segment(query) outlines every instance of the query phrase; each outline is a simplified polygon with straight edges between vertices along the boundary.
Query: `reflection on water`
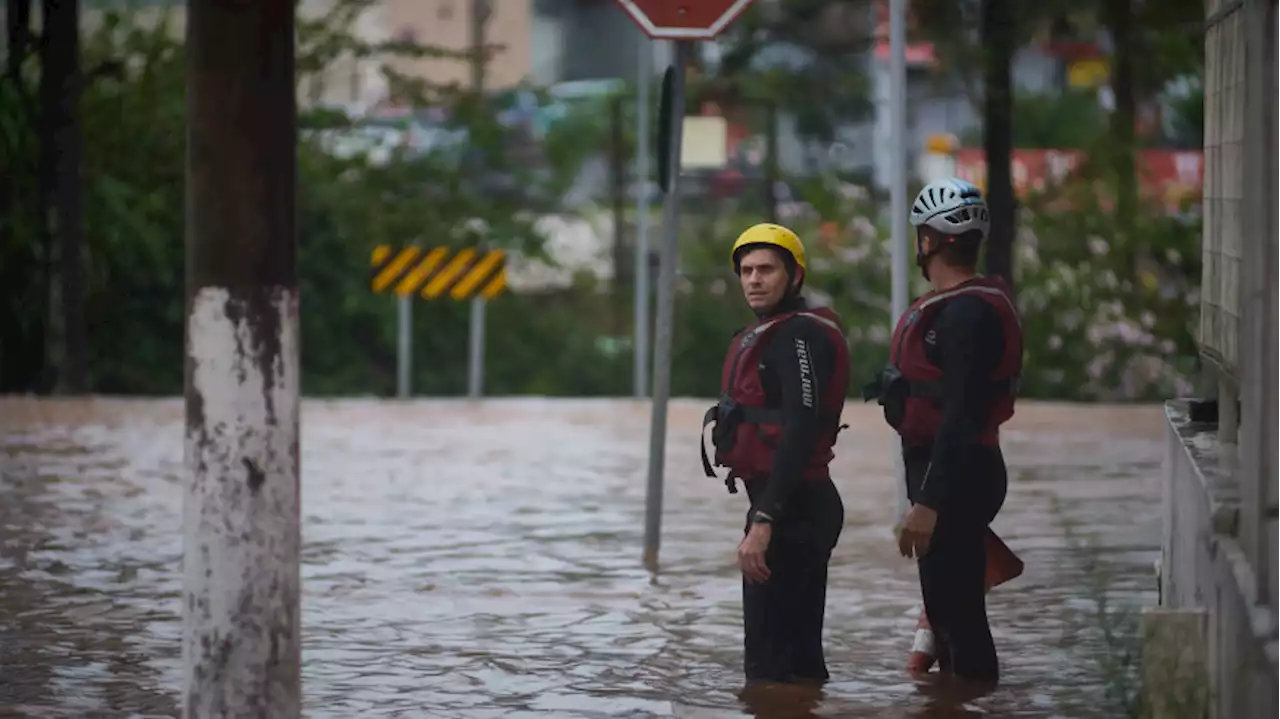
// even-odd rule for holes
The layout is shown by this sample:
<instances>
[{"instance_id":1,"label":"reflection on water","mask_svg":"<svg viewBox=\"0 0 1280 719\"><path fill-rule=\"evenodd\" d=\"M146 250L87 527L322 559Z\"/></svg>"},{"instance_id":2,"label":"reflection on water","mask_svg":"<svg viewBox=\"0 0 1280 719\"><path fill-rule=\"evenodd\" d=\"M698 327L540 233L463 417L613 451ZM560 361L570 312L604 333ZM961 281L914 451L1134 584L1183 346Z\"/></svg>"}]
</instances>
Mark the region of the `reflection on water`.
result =
<instances>
[{"instance_id":1,"label":"reflection on water","mask_svg":"<svg viewBox=\"0 0 1280 719\"><path fill-rule=\"evenodd\" d=\"M835 468L848 521L833 561L827 623L830 683L819 689L786 687L741 692L740 590L733 559L744 500L701 476L696 447L701 402L676 402L672 409L661 575L651 578L640 566L648 408L628 401L501 400L484 402L309 402L303 411L304 693L309 717L1060 717L1061 698L1101 696L1101 680L1086 653L1062 640L1079 629L1071 616L1092 606L1085 579L1071 562L1057 512L1064 512L1096 536L1116 571L1115 602L1153 601L1149 573L1158 533L1159 410L1034 406L1022 412L1005 439L1015 479L997 528L1028 563L1027 573L991 596L991 608L1006 681L989 696L966 696L908 679L903 670L917 606L916 577L889 540L895 490L889 478L890 437L867 407L851 407ZM175 716L178 710L180 636L181 402L0 399L0 716Z\"/></svg>"}]
</instances>

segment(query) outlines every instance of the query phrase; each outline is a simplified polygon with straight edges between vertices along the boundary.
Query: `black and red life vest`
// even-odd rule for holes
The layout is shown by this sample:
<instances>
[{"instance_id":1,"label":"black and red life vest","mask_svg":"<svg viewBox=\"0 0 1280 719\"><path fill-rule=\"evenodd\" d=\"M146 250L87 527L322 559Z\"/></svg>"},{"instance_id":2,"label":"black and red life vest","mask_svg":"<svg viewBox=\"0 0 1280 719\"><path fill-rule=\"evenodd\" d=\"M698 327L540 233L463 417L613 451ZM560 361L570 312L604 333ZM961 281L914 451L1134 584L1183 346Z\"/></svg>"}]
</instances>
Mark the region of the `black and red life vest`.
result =
<instances>
[{"instance_id":1,"label":"black and red life vest","mask_svg":"<svg viewBox=\"0 0 1280 719\"><path fill-rule=\"evenodd\" d=\"M999 315L1003 329L1004 345L1002 357L991 377L996 397L988 408L984 424L979 433L978 443L992 445L999 443L998 427L1013 417L1022 365L1023 337L1018 311L1002 278L980 276L942 292L930 292L917 299L899 319L890 344L890 364L905 386L898 392L889 391L903 397L903 406L896 413L900 418L889 421L908 444L927 445L932 443L941 420L940 405L942 370L927 359L926 344L934 319L949 300L962 295L976 296L988 302Z\"/></svg>"},{"instance_id":2,"label":"black and red life vest","mask_svg":"<svg viewBox=\"0 0 1280 719\"><path fill-rule=\"evenodd\" d=\"M730 469L726 484L731 492L736 492L735 478L751 481L766 478L772 472L777 445L783 431L780 408L769 406L761 376L762 363L761 354L775 331L788 321L814 321L827 332L836 351L831 377L819 383L820 436L816 439L805 472L805 479L816 480L829 476L828 466L834 455L833 451L849 381L849 351L842 323L838 314L827 308L808 308L769 317L736 335L731 342L723 364L720 401L705 415L703 428L714 422L713 436L715 464ZM702 458L705 473L710 477L716 477L703 441Z\"/></svg>"}]
</instances>

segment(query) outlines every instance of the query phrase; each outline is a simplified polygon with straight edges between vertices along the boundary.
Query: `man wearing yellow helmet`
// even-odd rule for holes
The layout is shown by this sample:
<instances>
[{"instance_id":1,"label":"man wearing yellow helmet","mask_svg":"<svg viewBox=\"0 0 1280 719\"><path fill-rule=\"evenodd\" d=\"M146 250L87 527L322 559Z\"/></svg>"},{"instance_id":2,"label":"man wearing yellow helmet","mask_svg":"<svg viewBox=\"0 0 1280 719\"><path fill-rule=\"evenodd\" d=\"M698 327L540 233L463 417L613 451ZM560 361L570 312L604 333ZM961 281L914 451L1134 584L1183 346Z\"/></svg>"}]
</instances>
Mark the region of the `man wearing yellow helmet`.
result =
<instances>
[{"instance_id":1,"label":"man wearing yellow helmet","mask_svg":"<svg viewBox=\"0 0 1280 719\"><path fill-rule=\"evenodd\" d=\"M735 242L730 257L747 302L758 321L732 338L722 369L720 402L708 411L704 426L714 423L715 464L729 469L726 485L731 493L737 493L736 479L742 479L751 503L737 561L743 575L745 672L748 683L824 682L828 677L821 640L829 559L843 525L843 505L828 472L849 379L849 352L840 317L828 308L809 308L801 295L808 259L798 235L783 226L765 223L748 228ZM716 477L704 445L702 457L706 475Z\"/></svg>"}]
</instances>

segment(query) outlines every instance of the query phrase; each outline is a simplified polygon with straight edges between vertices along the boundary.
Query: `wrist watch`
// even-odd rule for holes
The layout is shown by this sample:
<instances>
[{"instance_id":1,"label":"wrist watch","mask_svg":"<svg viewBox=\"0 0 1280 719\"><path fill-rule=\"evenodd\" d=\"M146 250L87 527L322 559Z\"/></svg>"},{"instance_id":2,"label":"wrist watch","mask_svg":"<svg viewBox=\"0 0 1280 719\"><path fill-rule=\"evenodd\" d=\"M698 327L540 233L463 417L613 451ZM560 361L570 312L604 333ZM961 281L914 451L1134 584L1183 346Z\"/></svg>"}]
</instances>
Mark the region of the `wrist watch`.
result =
<instances>
[{"instance_id":1,"label":"wrist watch","mask_svg":"<svg viewBox=\"0 0 1280 719\"><path fill-rule=\"evenodd\" d=\"M751 524L762 524L773 525L773 518L763 512L756 510L751 517Z\"/></svg>"}]
</instances>

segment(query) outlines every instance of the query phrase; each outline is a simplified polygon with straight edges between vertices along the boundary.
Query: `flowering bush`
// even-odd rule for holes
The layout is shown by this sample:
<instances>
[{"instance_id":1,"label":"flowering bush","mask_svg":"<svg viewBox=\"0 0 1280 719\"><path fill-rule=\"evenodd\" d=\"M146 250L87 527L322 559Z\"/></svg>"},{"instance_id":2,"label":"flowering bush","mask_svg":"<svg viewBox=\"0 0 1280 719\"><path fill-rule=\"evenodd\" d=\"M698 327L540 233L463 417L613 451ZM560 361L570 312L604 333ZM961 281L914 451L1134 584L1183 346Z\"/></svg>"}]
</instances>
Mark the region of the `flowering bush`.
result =
<instances>
[{"instance_id":1,"label":"flowering bush","mask_svg":"<svg viewBox=\"0 0 1280 719\"><path fill-rule=\"evenodd\" d=\"M1080 184L1055 189L1052 197L1033 198L1024 206L1015 247L1015 285L1025 331L1023 397L1123 401L1154 400L1188 392L1197 363L1192 323L1198 316L1199 241L1200 223L1153 210L1137 217L1128 231L1122 231L1113 214L1105 210L1092 185ZM780 220L802 235L810 256L807 292L816 302L830 305L845 318L851 343L854 386L886 362L891 328L891 246L887 224L874 221L876 212L865 192L853 186L835 186L821 203L794 203L780 208ZM675 392L708 395L715 378L704 369L718 364L729 334L751 321L728 265L727 248L735 235L761 218L734 213L702 226L686 220L687 230L682 246L682 295L677 306ZM929 289L912 264L910 294L913 298ZM1071 211L1060 209L1064 197L1070 198Z\"/></svg>"},{"instance_id":2,"label":"flowering bush","mask_svg":"<svg viewBox=\"0 0 1280 719\"><path fill-rule=\"evenodd\" d=\"M1197 362L1193 323L1198 317L1199 242L1200 222L1153 211L1140 214L1126 232L1112 214L1104 211L1088 188L1076 187L1077 210L1045 212L1033 201L1024 216L1016 244L1018 296L1026 337L1024 391L1031 396L1099 400L1151 400L1189 393Z\"/></svg>"}]
</instances>

